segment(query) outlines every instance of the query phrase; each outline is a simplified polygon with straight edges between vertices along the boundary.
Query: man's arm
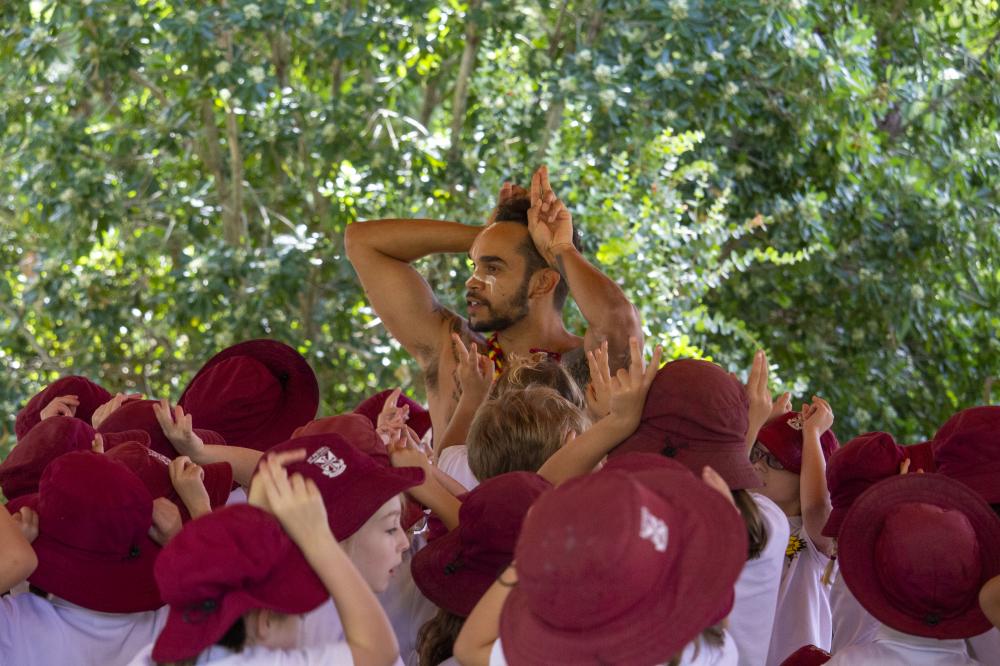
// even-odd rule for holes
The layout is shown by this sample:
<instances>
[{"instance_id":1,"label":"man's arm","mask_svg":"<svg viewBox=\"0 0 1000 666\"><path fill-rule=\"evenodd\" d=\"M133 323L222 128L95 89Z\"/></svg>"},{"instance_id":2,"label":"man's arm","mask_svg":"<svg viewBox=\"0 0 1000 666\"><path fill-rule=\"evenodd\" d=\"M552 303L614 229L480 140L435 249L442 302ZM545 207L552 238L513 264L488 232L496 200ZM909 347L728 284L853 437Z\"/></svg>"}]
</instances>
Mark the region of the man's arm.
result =
<instances>
[{"instance_id":1,"label":"man's arm","mask_svg":"<svg viewBox=\"0 0 1000 666\"><path fill-rule=\"evenodd\" d=\"M547 168L542 166L533 175L530 193L532 205L529 211L529 231L537 249L560 274L588 324L584 340L585 351L592 351L607 339L612 371L628 366L629 339L635 337L642 345L643 336L638 312L615 283L589 262L574 246L572 219L567 207L554 195L549 184Z\"/></svg>"},{"instance_id":2,"label":"man's arm","mask_svg":"<svg viewBox=\"0 0 1000 666\"><path fill-rule=\"evenodd\" d=\"M426 280L410 263L429 254L467 252L481 228L453 222L428 220L384 219L349 224L345 233L345 246L348 257L355 269L371 305L391 335L426 369L441 345L444 326L449 326L452 316L440 304Z\"/></svg>"}]
</instances>

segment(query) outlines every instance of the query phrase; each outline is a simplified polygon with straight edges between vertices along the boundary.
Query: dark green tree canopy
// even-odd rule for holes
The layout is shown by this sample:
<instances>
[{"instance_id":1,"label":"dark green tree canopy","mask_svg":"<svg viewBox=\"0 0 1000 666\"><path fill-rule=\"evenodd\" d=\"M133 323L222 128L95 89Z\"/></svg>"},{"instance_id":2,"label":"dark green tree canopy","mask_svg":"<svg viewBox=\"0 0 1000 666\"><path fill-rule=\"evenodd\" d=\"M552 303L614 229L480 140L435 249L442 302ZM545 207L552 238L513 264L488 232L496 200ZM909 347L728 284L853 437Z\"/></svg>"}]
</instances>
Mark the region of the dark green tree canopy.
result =
<instances>
[{"instance_id":1,"label":"dark green tree canopy","mask_svg":"<svg viewBox=\"0 0 1000 666\"><path fill-rule=\"evenodd\" d=\"M641 310L649 337L665 343L669 356L704 355L740 372L757 346L768 349L776 388L831 399L841 439L872 428L888 430L905 443L925 438L955 409L989 400L989 384L1000 372L1000 38L995 2L620 0L385 2L86 0L70 3L35 0L0 7L0 347L0 401L9 419L30 395L60 374L83 373L113 389L176 397L187 378L215 351L237 340L268 335L297 345L317 370L326 413L350 406L375 388L400 384L419 395L418 368L383 331L342 252L344 226L356 219L394 216L483 221L503 179L526 182L535 164L548 163L556 192L569 204L589 255L617 280ZM467 270L463 257L436 257L421 266L446 303L457 308Z\"/></svg>"}]
</instances>

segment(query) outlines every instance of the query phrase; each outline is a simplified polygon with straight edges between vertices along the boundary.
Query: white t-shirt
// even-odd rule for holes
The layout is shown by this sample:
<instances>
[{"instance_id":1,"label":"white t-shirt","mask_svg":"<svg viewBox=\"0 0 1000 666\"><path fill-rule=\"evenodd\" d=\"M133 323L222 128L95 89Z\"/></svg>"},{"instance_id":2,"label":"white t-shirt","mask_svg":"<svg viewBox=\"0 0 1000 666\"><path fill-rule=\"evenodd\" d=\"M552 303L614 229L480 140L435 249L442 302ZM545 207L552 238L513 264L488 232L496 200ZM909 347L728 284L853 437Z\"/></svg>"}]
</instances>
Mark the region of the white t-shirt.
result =
<instances>
[{"instance_id":1,"label":"white t-shirt","mask_svg":"<svg viewBox=\"0 0 1000 666\"><path fill-rule=\"evenodd\" d=\"M790 532L774 624L767 660L768 666L778 666L790 655L803 646L811 644L826 651L830 651L832 636L832 617L829 598L830 587L821 581L830 558L817 550L803 527L801 516L788 517Z\"/></svg>"},{"instance_id":2,"label":"white t-shirt","mask_svg":"<svg viewBox=\"0 0 1000 666\"><path fill-rule=\"evenodd\" d=\"M124 666L144 647L153 642L166 621L168 609L164 607L156 611L128 614L111 614L86 609L56 597L47 600L30 593L0 598L0 664L14 666L50 666L61 665L86 666Z\"/></svg>"},{"instance_id":3,"label":"white t-shirt","mask_svg":"<svg viewBox=\"0 0 1000 666\"><path fill-rule=\"evenodd\" d=\"M963 639L943 640L915 636L902 633L880 624L873 642L861 645L854 645L837 653L827 662L827 666L969 666L982 663L970 658Z\"/></svg>"},{"instance_id":4,"label":"white t-shirt","mask_svg":"<svg viewBox=\"0 0 1000 666\"><path fill-rule=\"evenodd\" d=\"M346 641L293 650L280 650L257 646L247 647L237 653L216 644L203 652L196 661L198 665L211 663L216 666L256 665L261 666L349 666L353 664L353 656ZM127 666L156 666L151 656L153 646L149 645L138 654Z\"/></svg>"},{"instance_id":5,"label":"white t-shirt","mask_svg":"<svg viewBox=\"0 0 1000 666\"><path fill-rule=\"evenodd\" d=\"M1000 630L994 628L982 634L966 639L966 646L971 657L988 666L1000 666Z\"/></svg>"},{"instance_id":6,"label":"white t-shirt","mask_svg":"<svg viewBox=\"0 0 1000 666\"><path fill-rule=\"evenodd\" d=\"M869 643L873 641L880 624L856 599L848 588L842 576L837 575L831 587L829 595L832 619L832 639L830 653L836 653L852 645Z\"/></svg>"},{"instance_id":7,"label":"white t-shirt","mask_svg":"<svg viewBox=\"0 0 1000 666\"><path fill-rule=\"evenodd\" d=\"M241 486L240 486L231 491L226 503L227 506L237 504L247 504L248 498L245 489Z\"/></svg>"},{"instance_id":8,"label":"white t-shirt","mask_svg":"<svg viewBox=\"0 0 1000 666\"><path fill-rule=\"evenodd\" d=\"M723 645L710 645L700 636L686 646L681 655L679 666L736 666L739 662L738 648L728 631L723 631ZM493 643L489 659L489 666L507 666L502 646L502 642L499 638ZM451 666L446 660L440 666Z\"/></svg>"},{"instance_id":9,"label":"white t-shirt","mask_svg":"<svg viewBox=\"0 0 1000 666\"><path fill-rule=\"evenodd\" d=\"M771 499L756 493L749 493L757 505L768 534L767 544L757 559L747 561L735 585L735 599L733 609L730 614L728 631L739 648L739 666L761 666L765 663L771 634L773 629L777 602L789 532L788 520L782 510Z\"/></svg>"},{"instance_id":10,"label":"white t-shirt","mask_svg":"<svg viewBox=\"0 0 1000 666\"><path fill-rule=\"evenodd\" d=\"M479 481L469 467L467 445L454 445L446 448L442 451L438 459L438 468L457 481L470 491L479 485Z\"/></svg>"}]
</instances>

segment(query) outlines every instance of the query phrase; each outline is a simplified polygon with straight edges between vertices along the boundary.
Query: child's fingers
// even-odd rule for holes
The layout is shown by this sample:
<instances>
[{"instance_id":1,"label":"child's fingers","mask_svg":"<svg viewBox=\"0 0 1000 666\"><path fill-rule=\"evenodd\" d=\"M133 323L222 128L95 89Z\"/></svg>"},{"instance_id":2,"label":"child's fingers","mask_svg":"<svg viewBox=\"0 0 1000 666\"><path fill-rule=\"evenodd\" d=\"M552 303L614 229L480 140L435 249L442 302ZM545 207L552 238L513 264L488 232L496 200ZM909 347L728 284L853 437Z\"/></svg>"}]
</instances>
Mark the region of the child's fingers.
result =
<instances>
[{"instance_id":1,"label":"child's fingers","mask_svg":"<svg viewBox=\"0 0 1000 666\"><path fill-rule=\"evenodd\" d=\"M101 433L95 433L95 435L92 444L92 449L94 452L103 453L105 452L104 443L103 437Z\"/></svg>"},{"instance_id":2,"label":"child's fingers","mask_svg":"<svg viewBox=\"0 0 1000 666\"><path fill-rule=\"evenodd\" d=\"M654 349L649 365L646 367L643 379L644 379L644 385L648 387L654 380L658 371L662 355L662 346L658 345Z\"/></svg>"},{"instance_id":3,"label":"child's fingers","mask_svg":"<svg viewBox=\"0 0 1000 666\"><path fill-rule=\"evenodd\" d=\"M899 472L900 475L904 475L908 473L910 468L911 461L908 457L900 463Z\"/></svg>"},{"instance_id":4,"label":"child's fingers","mask_svg":"<svg viewBox=\"0 0 1000 666\"><path fill-rule=\"evenodd\" d=\"M306 449L302 448L293 450L279 452L268 455L266 462L275 464L277 467L281 468L291 463L304 460L306 456Z\"/></svg>"},{"instance_id":5,"label":"child's fingers","mask_svg":"<svg viewBox=\"0 0 1000 666\"><path fill-rule=\"evenodd\" d=\"M469 357L469 352L462 341L460 336L456 333L452 333L452 337L453 347L457 356L458 356L459 364L467 364Z\"/></svg>"}]
</instances>

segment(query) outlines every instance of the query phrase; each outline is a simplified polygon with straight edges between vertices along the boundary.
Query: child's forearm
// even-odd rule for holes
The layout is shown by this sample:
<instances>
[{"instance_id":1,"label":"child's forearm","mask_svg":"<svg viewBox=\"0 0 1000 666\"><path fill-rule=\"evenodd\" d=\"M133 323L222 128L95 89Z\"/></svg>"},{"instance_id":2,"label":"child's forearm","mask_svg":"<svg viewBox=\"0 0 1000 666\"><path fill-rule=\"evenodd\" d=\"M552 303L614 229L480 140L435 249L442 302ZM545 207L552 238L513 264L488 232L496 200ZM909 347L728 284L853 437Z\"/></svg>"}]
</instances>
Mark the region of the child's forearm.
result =
<instances>
[{"instance_id":1,"label":"child's forearm","mask_svg":"<svg viewBox=\"0 0 1000 666\"><path fill-rule=\"evenodd\" d=\"M826 466L820 443L820 435L814 431L805 431L803 435L803 449L800 476L800 496L803 524L808 536L818 550L829 556L833 551L833 540L822 535L822 530L830 514L831 506L826 479Z\"/></svg>"},{"instance_id":2,"label":"child's forearm","mask_svg":"<svg viewBox=\"0 0 1000 666\"><path fill-rule=\"evenodd\" d=\"M453 655L464 666L488 666L493 645L499 636L500 613L511 589L517 582L516 572L513 565L506 569L481 598L465 622L454 644Z\"/></svg>"},{"instance_id":3,"label":"child's forearm","mask_svg":"<svg viewBox=\"0 0 1000 666\"><path fill-rule=\"evenodd\" d=\"M191 456L194 462L203 466L209 464L225 462L231 465L233 473L233 479L243 487L248 488L259 461L264 454L258 450L232 445L204 445L195 455Z\"/></svg>"},{"instance_id":4,"label":"child's forearm","mask_svg":"<svg viewBox=\"0 0 1000 666\"><path fill-rule=\"evenodd\" d=\"M469 430L476 413L483 400L472 399L463 394L458 403L446 428L444 433L435 448L435 456L440 457L441 452L447 447L466 443Z\"/></svg>"},{"instance_id":5,"label":"child's forearm","mask_svg":"<svg viewBox=\"0 0 1000 666\"><path fill-rule=\"evenodd\" d=\"M626 438L635 430L635 424L618 418L613 414L609 414L583 433L557 450L542 466L537 473L555 486L571 479L591 472L606 454Z\"/></svg>"},{"instance_id":6,"label":"child's forearm","mask_svg":"<svg viewBox=\"0 0 1000 666\"><path fill-rule=\"evenodd\" d=\"M434 477L441 485L445 490L455 497L467 493L468 489L462 484L436 466L430 468Z\"/></svg>"},{"instance_id":7,"label":"child's forearm","mask_svg":"<svg viewBox=\"0 0 1000 666\"><path fill-rule=\"evenodd\" d=\"M459 510L461 506L461 502L438 482L434 475L428 475L424 483L411 489L407 492L419 502L431 510L442 522L449 531L458 526L459 520Z\"/></svg>"},{"instance_id":8,"label":"child's forearm","mask_svg":"<svg viewBox=\"0 0 1000 666\"><path fill-rule=\"evenodd\" d=\"M23 534L20 525L14 520L5 507L0 506L0 594L5 593L28 578L38 565L37 557L30 544Z\"/></svg>"},{"instance_id":9,"label":"child's forearm","mask_svg":"<svg viewBox=\"0 0 1000 666\"><path fill-rule=\"evenodd\" d=\"M390 665L397 659L399 654L398 644L390 623L374 594L336 540L328 533L317 537L303 548L303 553L333 599L355 664L362 665Z\"/></svg>"}]
</instances>

